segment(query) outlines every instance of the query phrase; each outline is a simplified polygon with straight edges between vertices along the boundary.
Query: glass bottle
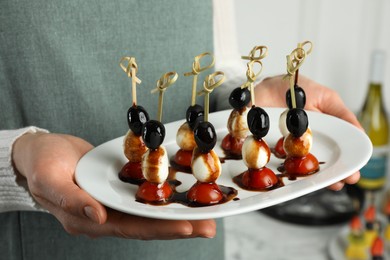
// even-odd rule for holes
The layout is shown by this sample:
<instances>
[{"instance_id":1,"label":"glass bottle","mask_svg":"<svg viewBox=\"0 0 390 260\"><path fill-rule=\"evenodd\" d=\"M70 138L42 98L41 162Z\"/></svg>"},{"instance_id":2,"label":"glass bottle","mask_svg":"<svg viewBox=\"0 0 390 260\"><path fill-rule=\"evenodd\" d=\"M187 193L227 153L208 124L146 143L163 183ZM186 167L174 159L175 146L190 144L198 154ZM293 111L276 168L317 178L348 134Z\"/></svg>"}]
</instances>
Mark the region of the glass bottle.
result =
<instances>
[{"instance_id":1,"label":"glass bottle","mask_svg":"<svg viewBox=\"0 0 390 260\"><path fill-rule=\"evenodd\" d=\"M371 59L370 72L369 87L364 104L358 116L358 118L370 139L374 148L372 156L366 166L361 169L361 178L358 183L358 186L366 190L379 190L385 186L389 152L389 124L387 114L384 105L382 87L384 73L385 53L379 50L377 50L372 53Z\"/></svg>"}]
</instances>

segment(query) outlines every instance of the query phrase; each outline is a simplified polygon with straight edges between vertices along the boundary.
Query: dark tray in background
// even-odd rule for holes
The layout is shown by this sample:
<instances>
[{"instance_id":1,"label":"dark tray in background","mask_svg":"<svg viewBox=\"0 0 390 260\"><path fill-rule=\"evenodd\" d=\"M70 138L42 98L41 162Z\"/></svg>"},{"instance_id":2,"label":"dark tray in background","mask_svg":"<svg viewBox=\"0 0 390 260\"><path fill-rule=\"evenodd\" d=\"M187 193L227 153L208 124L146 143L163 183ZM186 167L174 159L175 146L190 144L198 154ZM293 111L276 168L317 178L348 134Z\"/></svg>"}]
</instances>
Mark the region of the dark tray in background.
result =
<instances>
[{"instance_id":1,"label":"dark tray in background","mask_svg":"<svg viewBox=\"0 0 390 260\"><path fill-rule=\"evenodd\" d=\"M290 223L314 226L332 225L347 222L354 216L360 213L364 204L365 196L363 191L354 185L345 185L343 189L339 191L333 191L326 188L286 202L260 210L261 213L282 221Z\"/></svg>"}]
</instances>

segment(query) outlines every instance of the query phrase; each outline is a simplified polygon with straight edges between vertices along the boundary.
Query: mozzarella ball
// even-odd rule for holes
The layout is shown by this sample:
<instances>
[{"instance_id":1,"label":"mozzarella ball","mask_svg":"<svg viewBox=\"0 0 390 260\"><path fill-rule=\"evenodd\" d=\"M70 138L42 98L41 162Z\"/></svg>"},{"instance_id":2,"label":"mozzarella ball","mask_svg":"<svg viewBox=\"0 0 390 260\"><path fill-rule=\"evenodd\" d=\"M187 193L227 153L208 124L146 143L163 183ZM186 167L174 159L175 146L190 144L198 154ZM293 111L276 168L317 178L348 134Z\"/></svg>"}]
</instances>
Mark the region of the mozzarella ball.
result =
<instances>
[{"instance_id":1,"label":"mozzarella ball","mask_svg":"<svg viewBox=\"0 0 390 260\"><path fill-rule=\"evenodd\" d=\"M129 130L126 135L125 134L123 145L125 157L130 161L128 162L141 162L143 154L148 150L148 149L144 143L141 136L136 136L133 131Z\"/></svg>"},{"instance_id":2,"label":"mozzarella ball","mask_svg":"<svg viewBox=\"0 0 390 260\"><path fill-rule=\"evenodd\" d=\"M246 106L240 110L232 110L232 111L228 119L227 127L229 132L234 138L239 139L245 139L249 132L249 129L247 123L247 115L249 110Z\"/></svg>"},{"instance_id":3,"label":"mozzarella ball","mask_svg":"<svg viewBox=\"0 0 390 260\"><path fill-rule=\"evenodd\" d=\"M215 182L218 178L220 176L222 167L218 156L213 149L206 153L201 153L196 146L193 153L192 162L191 166L193 175L198 181L207 183L211 182Z\"/></svg>"},{"instance_id":4,"label":"mozzarella ball","mask_svg":"<svg viewBox=\"0 0 390 260\"><path fill-rule=\"evenodd\" d=\"M281 113L279 120L279 129L281 133L283 136L284 137L288 136L290 133L287 127L286 120L287 114L289 110L290 109L286 109L285 111Z\"/></svg>"},{"instance_id":5,"label":"mozzarella ball","mask_svg":"<svg viewBox=\"0 0 390 260\"><path fill-rule=\"evenodd\" d=\"M251 169L259 169L263 167L269 162L271 153L269 147L266 142L262 139L259 140L254 138L251 134L250 137L249 135L245 140L242 149L242 154L243 160L247 167Z\"/></svg>"},{"instance_id":6,"label":"mozzarella ball","mask_svg":"<svg viewBox=\"0 0 390 260\"><path fill-rule=\"evenodd\" d=\"M169 164L168 155L165 147L161 146L156 149L150 149L143 155L142 162L141 167L142 165L142 172L146 180L150 182L157 183L163 183L168 178L169 172Z\"/></svg>"},{"instance_id":7,"label":"mozzarella ball","mask_svg":"<svg viewBox=\"0 0 390 260\"><path fill-rule=\"evenodd\" d=\"M294 157L301 157L305 156L310 152L312 145L312 133L310 127L309 127L303 135L299 137L295 137L291 134L290 134L285 138L284 143L284 149L286 152L287 156Z\"/></svg>"},{"instance_id":8,"label":"mozzarella ball","mask_svg":"<svg viewBox=\"0 0 390 260\"><path fill-rule=\"evenodd\" d=\"M185 123L180 126L176 135L176 142L181 149L188 151L192 151L196 145L194 138L194 133L186 121Z\"/></svg>"}]
</instances>

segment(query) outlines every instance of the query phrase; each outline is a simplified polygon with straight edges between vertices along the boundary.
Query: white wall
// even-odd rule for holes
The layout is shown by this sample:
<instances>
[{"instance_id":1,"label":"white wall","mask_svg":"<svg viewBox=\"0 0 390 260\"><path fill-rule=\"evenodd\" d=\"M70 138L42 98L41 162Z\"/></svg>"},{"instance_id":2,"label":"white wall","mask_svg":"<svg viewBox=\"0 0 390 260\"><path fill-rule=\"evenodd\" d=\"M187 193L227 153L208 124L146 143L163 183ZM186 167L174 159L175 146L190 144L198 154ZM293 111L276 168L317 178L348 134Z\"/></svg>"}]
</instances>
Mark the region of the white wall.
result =
<instances>
[{"instance_id":1,"label":"white wall","mask_svg":"<svg viewBox=\"0 0 390 260\"><path fill-rule=\"evenodd\" d=\"M390 1L385 0L251 0L234 0L234 12L236 16L236 27L240 54L245 55L256 45L266 45L269 49L269 56L263 61L264 67L263 74L276 74L285 73L286 67L286 56L295 48L297 43L307 40L313 41L314 46L313 51L302 66L300 72L325 85L337 90L348 107L354 111L358 111L362 104L368 83L368 78L370 54L373 49L378 48L384 49L389 53L386 66L384 93L386 103L390 104ZM390 105L386 106L388 112Z\"/></svg>"}]
</instances>

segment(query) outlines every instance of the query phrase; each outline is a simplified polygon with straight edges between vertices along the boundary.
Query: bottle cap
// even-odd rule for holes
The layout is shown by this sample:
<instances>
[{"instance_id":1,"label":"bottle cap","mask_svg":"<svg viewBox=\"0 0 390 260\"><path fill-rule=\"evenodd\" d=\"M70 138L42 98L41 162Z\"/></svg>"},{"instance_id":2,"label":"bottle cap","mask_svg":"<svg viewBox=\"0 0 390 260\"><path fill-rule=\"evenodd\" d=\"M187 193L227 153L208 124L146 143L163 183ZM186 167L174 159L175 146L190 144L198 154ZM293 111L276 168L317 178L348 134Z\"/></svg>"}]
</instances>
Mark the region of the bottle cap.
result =
<instances>
[{"instance_id":1,"label":"bottle cap","mask_svg":"<svg viewBox=\"0 0 390 260\"><path fill-rule=\"evenodd\" d=\"M381 83L383 80L385 62L386 58L386 54L384 50L375 50L372 52L371 59L371 63L370 70L371 68L370 75L370 82L375 83Z\"/></svg>"}]
</instances>

